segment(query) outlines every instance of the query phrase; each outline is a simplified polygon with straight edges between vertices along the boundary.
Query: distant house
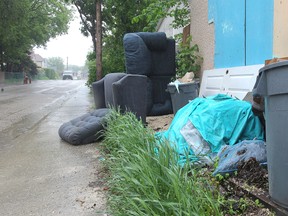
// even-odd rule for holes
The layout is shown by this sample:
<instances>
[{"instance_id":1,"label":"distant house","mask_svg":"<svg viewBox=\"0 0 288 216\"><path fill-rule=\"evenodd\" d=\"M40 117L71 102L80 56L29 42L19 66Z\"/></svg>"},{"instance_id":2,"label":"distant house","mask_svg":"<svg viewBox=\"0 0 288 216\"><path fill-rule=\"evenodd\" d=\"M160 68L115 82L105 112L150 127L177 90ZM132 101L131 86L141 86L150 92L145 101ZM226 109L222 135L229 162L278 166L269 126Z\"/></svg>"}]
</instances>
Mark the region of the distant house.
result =
<instances>
[{"instance_id":1,"label":"distant house","mask_svg":"<svg viewBox=\"0 0 288 216\"><path fill-rule=\"evenodd\" d=\"M31 60L38 66L36 67L43 68L45 67L45 59L41 56L40 55L33 52L30 54Z\"/></svg>"}]
</instances>

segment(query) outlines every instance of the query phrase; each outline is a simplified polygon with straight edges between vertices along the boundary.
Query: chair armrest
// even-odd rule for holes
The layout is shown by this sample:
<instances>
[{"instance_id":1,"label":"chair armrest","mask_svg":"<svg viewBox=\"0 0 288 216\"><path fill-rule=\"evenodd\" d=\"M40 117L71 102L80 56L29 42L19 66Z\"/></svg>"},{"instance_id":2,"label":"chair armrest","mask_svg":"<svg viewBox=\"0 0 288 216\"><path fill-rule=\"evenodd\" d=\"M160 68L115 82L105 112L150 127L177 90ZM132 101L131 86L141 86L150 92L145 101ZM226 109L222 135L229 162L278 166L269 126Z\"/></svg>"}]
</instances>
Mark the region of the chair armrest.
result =
<instances>
[{"instance_id":1,"label":"chair armrest","mask_svg":"<svg viewBox=\"0 0 288 216\"><path fill-rule=\"evenodd\" d=\"M106 108L105 101L104 84L104 78L103 78L100 80L92 83L92 89L94 97L95 107L96 109L105 108Z\"/></svg>"},{"instance_id":2,"label":"chair armrest","mask_svg":"<svg viewBox=\"0 0 288 216\"><path fill-rule=\"evenodd\" d=\"M112 84L113 92L113 97L115 104L115 105L120 107L121 111L126 112L124 111L129 111L133 113L137 116L137 118L142 120L143 123L147 122L146 121L147 96L147 77L143 75L141 75L127 74L127 75L123 77L123 78L116 82Z\"/></svg>"}]
</instances>

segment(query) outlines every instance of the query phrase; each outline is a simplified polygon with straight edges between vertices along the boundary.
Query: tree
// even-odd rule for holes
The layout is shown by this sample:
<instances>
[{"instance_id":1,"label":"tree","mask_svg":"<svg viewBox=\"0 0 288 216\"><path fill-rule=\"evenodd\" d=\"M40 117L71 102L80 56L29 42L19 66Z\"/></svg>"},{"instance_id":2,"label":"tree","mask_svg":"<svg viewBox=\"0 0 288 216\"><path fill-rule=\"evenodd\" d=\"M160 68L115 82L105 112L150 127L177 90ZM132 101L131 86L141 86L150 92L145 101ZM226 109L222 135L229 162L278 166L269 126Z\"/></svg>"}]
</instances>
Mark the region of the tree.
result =
<instances>
[{"instance_id":1,"label":"tree","mask_svg":"<svg viewBox=\"0 0 288 216\"><path fill-rule=\"evenodd\" d=\"M92 39L93 45L93 49L96 54L96 37L95 39L96 31L96 0L65 0L66 2L71 3L75 6L80 16L82 26L80 30L83 35L86 36L90 35Z\"/></svg>"},{"instance_id":2,"label":"tree","mask_svg":"<svg viewBox=\"0 0 288 216\"><path fill-rule=\"evenodd\" d=\"M64 64L64 60L60 57L52 57L47 59L47 68L52 69L57 73L58 73L59 77L63 72L65 67Z\"/></svg>"},{"instance_id":3,"label":"tree","mask_svg":"<svg viewBox=\"0 0 288 216\"><path fill-rule=\"evenodd\" d=\"M144 9L142 11L139 15L134 17L133 19L133 23L138 23L142 20L146 20L148 25L143 28L144 31L156 31L157 26L160 20L167 17L172 17L173 19L171 28L179 28L187 26L190 22L190 13L188 0L154 0Z\"/></svg>"},{"instance_id":4,"label":"tree","mask_svg":"<svg viewBox=\"0 0 288 216\"><path fill-rule=\"evenodd\" d=\"M59 75L55 70L47 68L45 68L44 70L43 68L46 77L49 79L50 79L54 80L59 79Z\"/></svg>"},{"instance_id":5,"label":"tree","mask_svg":"<svg viewBox=\"0 0 288 216\"><path fill-rule=\"evenodd\" d=\"M0 61L1 69L3 70L8 67L15 64L21 65L21 61L28 55L30 50L35 46L45 45L50 39L67 32L68 28L68 23L71 17L71 12L61 0L48 0L44 1L34 0L0 0Z\"/></svg>"},{"instance_id":6,"label":"tree","mask_svg":"<svg viewBox=\"0 0 288 216\"><path fill-rule=\"evenodd\" d=\"M99 80L101 79L103 75L102 70L102 19L101 4L101 0L97 0L96 3L96 32L95 37L97 41L96 42L96 79Z\"/></svg>"}]
</instances>

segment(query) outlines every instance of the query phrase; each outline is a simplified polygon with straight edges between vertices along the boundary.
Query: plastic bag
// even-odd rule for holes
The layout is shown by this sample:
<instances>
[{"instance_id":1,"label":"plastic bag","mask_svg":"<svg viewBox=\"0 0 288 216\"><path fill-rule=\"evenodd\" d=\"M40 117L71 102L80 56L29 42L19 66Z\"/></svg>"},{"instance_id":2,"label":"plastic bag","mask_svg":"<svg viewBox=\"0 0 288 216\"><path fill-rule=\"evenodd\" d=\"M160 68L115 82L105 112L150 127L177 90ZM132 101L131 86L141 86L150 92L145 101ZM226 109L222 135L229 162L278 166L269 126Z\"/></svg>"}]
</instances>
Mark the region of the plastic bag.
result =
<instances>
[{"instance_id":1,"label":"plastic bag","mask_svg":"<svg viewBox=\"0 0 288 216\"><path fill-rule=\"evenodd\" d=\"M250 158L254 158L260 163L266 163L267 161L266 146L264 141L258 140L246 140L232 146L226 145L221 148L218 154L219 159L219 163L217 168L216 169L213 173L213 175L230 172L236 171L239 163L248 161Z\"/></svg>"}]
</instances>

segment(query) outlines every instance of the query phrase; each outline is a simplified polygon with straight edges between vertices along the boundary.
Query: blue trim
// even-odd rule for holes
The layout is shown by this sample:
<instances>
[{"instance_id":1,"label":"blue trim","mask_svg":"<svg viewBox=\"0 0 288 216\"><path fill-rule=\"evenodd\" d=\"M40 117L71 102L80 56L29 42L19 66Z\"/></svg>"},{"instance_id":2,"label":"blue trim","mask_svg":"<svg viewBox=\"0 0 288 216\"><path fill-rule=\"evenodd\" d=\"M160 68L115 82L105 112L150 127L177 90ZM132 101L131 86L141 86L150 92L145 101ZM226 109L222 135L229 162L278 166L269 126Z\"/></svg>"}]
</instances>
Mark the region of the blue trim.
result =
<instances>
[{"instance_id":1,"label":"blue trim","mask_svg":"<svg viewBox=\"0 0 288 216\"><path fill-rule=\"evenodd\" d=\"M245 48L244 44L245 35L244 22L245 2L241 0L233 1L221 0L217 0L216 8L216 12L214 17L215 21L215 54L214 58L215 68L230 67L237 66L245 64Z\"/></svg>"},{"instance_id":2,"label":"blue trim","mask_svg":"<svg viewBox=\"0 0 288 216\"><path fill-rule=\"evenodd\" d=\"M246 59L247 65L264 64L265 60L273 58L273 26L274 4L274 0L252 0L254 1L247 0L247 15L246 30L247 28L246 35Z\"/></svg>"},{"instance_id":3,"label":"blue trim","mask_svg":"<svg viewBox=\"0 0 288 216\"><path fill-rule=\"evenodd\" d=\"M274 0L216 0L209 0L209 5L208 18L214 18L215 30L215 46L214 67L218 68L239 66L259 64L263 64L265 60L273 57L273 27L274 5Z\"/></svg>"}]
</instances>

